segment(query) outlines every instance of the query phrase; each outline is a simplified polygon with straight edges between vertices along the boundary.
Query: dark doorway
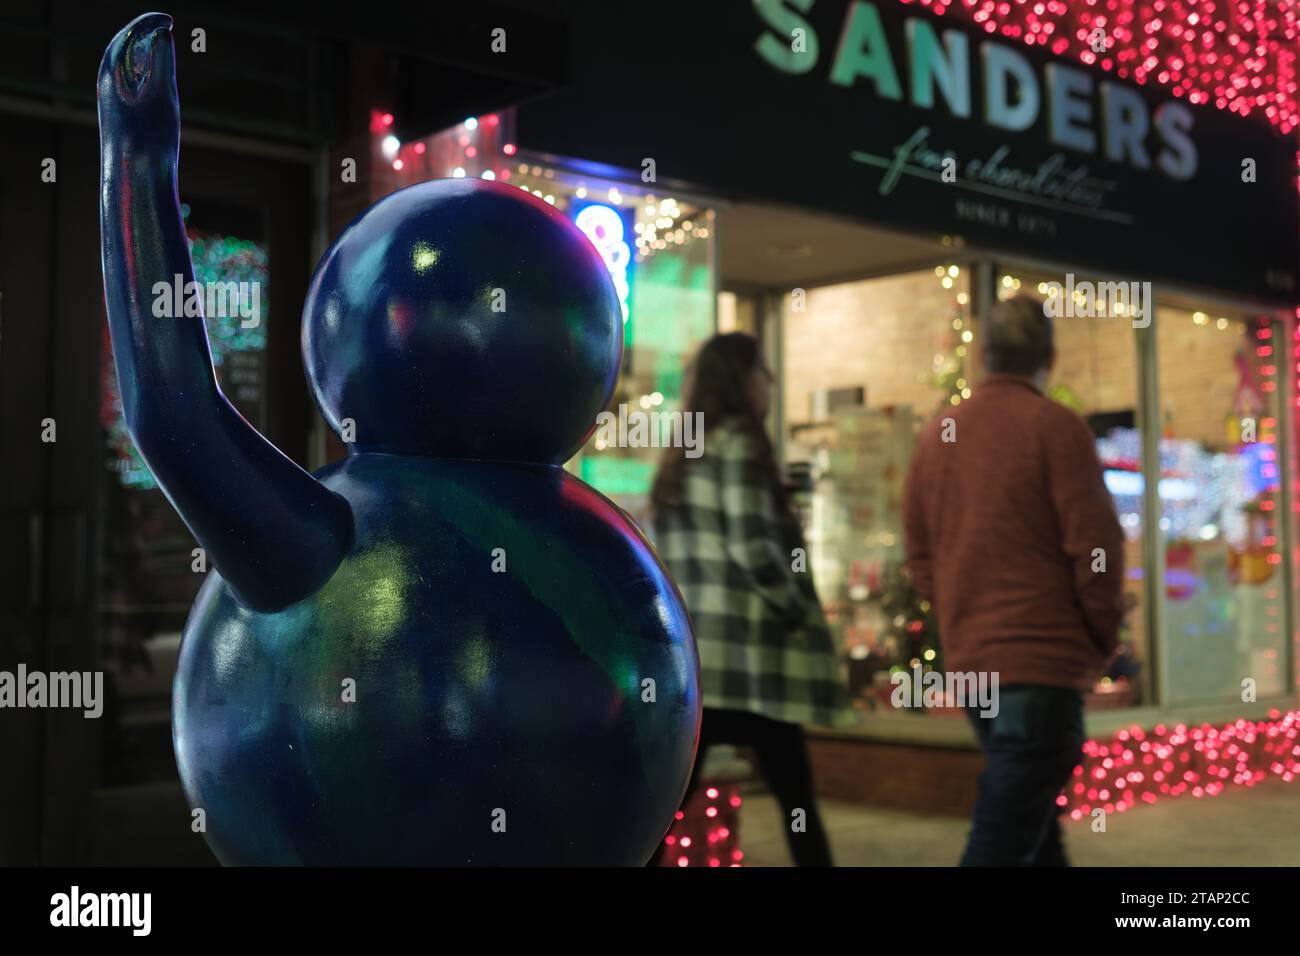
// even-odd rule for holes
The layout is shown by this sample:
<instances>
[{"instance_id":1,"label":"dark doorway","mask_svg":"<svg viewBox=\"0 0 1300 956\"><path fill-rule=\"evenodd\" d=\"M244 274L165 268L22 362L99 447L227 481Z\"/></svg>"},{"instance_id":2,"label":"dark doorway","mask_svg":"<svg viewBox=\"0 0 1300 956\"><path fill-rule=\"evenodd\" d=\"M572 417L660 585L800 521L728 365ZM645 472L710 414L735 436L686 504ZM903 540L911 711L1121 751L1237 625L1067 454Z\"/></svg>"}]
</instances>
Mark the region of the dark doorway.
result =
<instances>
[{"instance_id":1,"label":"dark doorway","mask_svg":"<svg viewBox=\"0 0 1300 956\"><path fill-rule=\"evenodd\" d=\"M200 835L193 832L172 756L170 721L171 685L181 630L205 572L194 559L195 543L150 476L122 423L104 311L99 253L97 132L94 128L8 118L0 200L0 435L12 455L3 471L0 628L0 668L13 671L18 663L47 672L103 671L105 705L98 720L69 709L11 710L0 728L15 770L0 786L5 812L0 832L0 863L176 864L213 862ZM242 414L293 459L305 464L312 413L299 353L299 316L310 274L311 193L309 165L182 145L179 189L199 282L240 282L260 300L256 319L208 316L208 328L218 380ZM43 159L56 160L57 181L41 183Z\"/></svg>"}]
</instances>

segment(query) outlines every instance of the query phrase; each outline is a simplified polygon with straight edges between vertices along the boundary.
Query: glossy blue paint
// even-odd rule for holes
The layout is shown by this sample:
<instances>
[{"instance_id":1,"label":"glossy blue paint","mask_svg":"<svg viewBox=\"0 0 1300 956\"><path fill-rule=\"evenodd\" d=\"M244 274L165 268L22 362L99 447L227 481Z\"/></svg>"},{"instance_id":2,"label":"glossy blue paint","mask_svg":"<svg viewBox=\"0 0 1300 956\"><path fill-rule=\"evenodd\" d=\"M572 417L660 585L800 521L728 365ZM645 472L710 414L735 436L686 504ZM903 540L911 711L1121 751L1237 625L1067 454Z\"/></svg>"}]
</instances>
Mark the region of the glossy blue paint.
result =
<instances>
[{"instance_id":1,"label":"glossy blue paint","mask_svg":"<svg viewBox=\"0 0 1300 956\"><path fill-rule=\"evenodd\" d=\"M566 461L588 438L616 383L622 351L622 321L617 295L601 258L589 241L554 207L513 186L479 179L449 179L418 184L381 199L350 225L327 252L317 270L304 308L303 341L305 360L319 406L337 431L345 418L355 423L354 450L556 464Z\"/></svg>"},{"instance_id":2,"label":"glossy blue paint","mask_svg":"<svg viewBox=\"0 0 1300 956\"><path fill-rule=\"evenodd\" d=\"M671 822L693 761L700 711L696 650L681 598L652 549L625 513L559 466L589 435L617 380L622 317L600 256L562 215L518 190L476 180L425 183L383 199L347 228L321 261L304 311L303 350L314 393L331 424L356 430L350 458L311 477L287 460L234 412L214 382L202 318L158 318L150 310L154 282L193 278L175 191L179 119L168 17L150 13L118 33L105 54L98 85L103 156L103 261L110 326L128 426L160 484L214 562L185 630L174 694L174 742L190 805L206 810L208 844L227 864L639 864L648 859Z\"/></svg>"}]
</instances>

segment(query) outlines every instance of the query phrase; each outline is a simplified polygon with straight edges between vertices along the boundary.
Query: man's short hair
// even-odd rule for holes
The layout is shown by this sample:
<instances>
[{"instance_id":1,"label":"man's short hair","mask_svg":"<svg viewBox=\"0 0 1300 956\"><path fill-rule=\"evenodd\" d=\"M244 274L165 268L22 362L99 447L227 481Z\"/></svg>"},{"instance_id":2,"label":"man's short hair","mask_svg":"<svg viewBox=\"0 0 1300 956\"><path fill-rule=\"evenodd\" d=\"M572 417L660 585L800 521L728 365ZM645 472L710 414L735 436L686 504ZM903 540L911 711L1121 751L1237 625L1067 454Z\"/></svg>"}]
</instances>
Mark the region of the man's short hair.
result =
<instances>
[{"instance_id":1,"label":"man's short hair","mask_svg":"<svg viewBox=\"0 0 1300 956\"><path fill-rule=\"evenodd\" d=\"M1054 352L1052 320L1046 315L1042 300L1028 295L1018 295L993 305L982 335L985 364L989 372L1025 375L1032 375L1048 365Z\"/></svg>"}]
</instances>

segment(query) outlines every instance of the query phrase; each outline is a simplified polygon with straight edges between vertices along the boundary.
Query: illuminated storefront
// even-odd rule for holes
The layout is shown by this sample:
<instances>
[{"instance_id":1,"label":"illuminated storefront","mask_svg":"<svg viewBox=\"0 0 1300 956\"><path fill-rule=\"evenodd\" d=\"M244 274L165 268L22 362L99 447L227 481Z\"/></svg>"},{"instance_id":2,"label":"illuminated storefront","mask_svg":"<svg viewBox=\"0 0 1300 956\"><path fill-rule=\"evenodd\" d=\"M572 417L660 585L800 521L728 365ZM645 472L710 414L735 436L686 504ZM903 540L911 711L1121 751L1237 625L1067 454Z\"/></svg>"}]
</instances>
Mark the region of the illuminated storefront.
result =
<instances>
[{"instance_id":1,"label":"illuminated storefront","mask_svg":"<svg viewBox=\"0 0 1300 956\"><path fill-rule=\"evenodd\" d=\"M1120 654L1086 700L1090 710L1286 697L1292 692L1294 671L1286 623L1294 612L1287 576L1281 460L1294 445L1283 432L1285 378L1281 353L1294 329L1283 316L1207 303L1160 290L1149 330L1117 315L1065 318L1056 322L1058 358L1049 393L1089 421L1126 537L1126 613ZM902 581L901 483L918 423L969 395L976 376L966 362L979 325L968 315L968 273L988 270L1000 298L1024 291L1045 295L1066 271L977 263L809 289L803 309L783 305L786 458L810 462L809 536L819 590L843 645L856 704L866 713L889 713L890 671L917 666L942 668L941 642L929 614ZM1156 502L1147 501L1150 427L1160 463ZM1143 363L1143 349L1153 351L1154 367Z\"/></svg>"},{"instance_id":2,"label":"illuminated storefront","mask_svg":"<svg viewBox=\"0 0 1300 956\"><path fill-rule=\"evenodd\" d=\"M814 576L840 646L861 727L823 737L815 760L827 794L928 805L920 786L893 791L863 778L886 770L853 739L958 746L968 732L955 707L897 711L888 699L892 671L942 667L942 636L902 575L901 494L914 435L923 421L971 394L981 316L998 297L1065 286L1073 313L1056 321L1059 357L1050 392L1090 423L1126 536L1126 605L1121 652L1087 696L1091 755L1081 769L1091 780L1067 795L1075 812L1293 775L1297 769L1296 434L1298 335L1295 50L1300 24L1292 6L1173 16L1161 3L999 5L991 3L773 2L716 26L730 43L654 79L653 93L615 92L610 77L630 65L615 53L589 67L582 92L519 111L520 139L541 153L587 157L634 175L647 157L701 195L718 194L719 288L735 288L732 222L766 228L728 204L765 203L864 224L859 242L878 246L843 276L821 278L813 262L784 281L751 276L737 299L722 298L719 317L746 303L780 377L774 437L800 490ZM1081 289L1131 281L1149 297L1089 315ZM944 759L936 750L918 779L945 780ZM771 247L798 246L774 213ZM892 243L928 242L891 258ZM758 139L736 139L738 129L761 130ZM703 91L732 90L725 102Z\"/></svg>"},{"instance_id":3,"label":"illuminated storefront","mask_svg":"<svg viewBox=\"0 0 1300 956\"><path fill-rule=\"evenodd\" d=\"M715 331L742 328L761 334L779 382L773 431L805 518L813 574L840 648L860 727L822 736L814 757L829 794L927 805L914 789L888 794L863 777L877 772L854 740L936 744L929 778L944 779L942 748L970 745L955 706L898 711L889 700L895 671L943 668L941 634L902 574L901 492L915 433L928 418L972 394L981 317L998 297L1063 288L1072 313L1056 321L1059 357L1049 393L1089 422L1126 537L1126 606L1120 652L1088 695L1090 780L1068 794L1075 813L1296 772L1297 603L1295 431L1300 344L1297 322L1296 78L1287 55L1300 33L1294 8L1174 21L1148 3L1112 3L1105 14L1054 3L1004 9L992 3L769 2L707 27L728 38L720 48L628 85L637 63L627 50L601 50L595 25L574 23L575 42L586 51L572 90L407 143L395 140L375 114L376 194L437 175L489 177L523 188L569 214L603 255L625 306L626 368L611 408L679 409L682 372L696 346ZM647 524L646 497L660 451L606 447L595 437L569 466ZM1093 295L1118 282L1146 292L1089 312ZM829 238L848 251L838 272L823 261ZM826 769L859 761L858 779ZM1235 759L1205 756L1212 739ZM811 254L794 229L817 235Z\"/></svg>"}]
</instances>

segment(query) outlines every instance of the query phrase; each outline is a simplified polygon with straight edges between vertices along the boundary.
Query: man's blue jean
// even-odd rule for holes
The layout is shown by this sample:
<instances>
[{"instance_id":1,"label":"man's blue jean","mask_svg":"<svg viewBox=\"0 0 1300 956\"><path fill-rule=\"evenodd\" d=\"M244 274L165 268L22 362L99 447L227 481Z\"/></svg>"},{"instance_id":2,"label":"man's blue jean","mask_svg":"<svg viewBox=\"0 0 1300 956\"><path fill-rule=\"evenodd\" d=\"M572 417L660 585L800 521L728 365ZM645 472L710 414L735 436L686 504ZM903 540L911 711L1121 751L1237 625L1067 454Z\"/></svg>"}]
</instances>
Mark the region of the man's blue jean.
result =
<instances>
[{"instance_id":1,"label":"man's blue jean","mask_svg":"<svg viewBox=\"0 0 1300 956\"><path fill-rule=\"evenodd\" d=\"M999 688L997 716L981 718L978 709L966 709L986 757L968 842L960 864L964 866L1067 866L1058 820L1057 797L1081 760L1084 740L1082 697L1078 692L1067 688L1027 685L1015 685Z\"/></svg>"}]
</instances>

